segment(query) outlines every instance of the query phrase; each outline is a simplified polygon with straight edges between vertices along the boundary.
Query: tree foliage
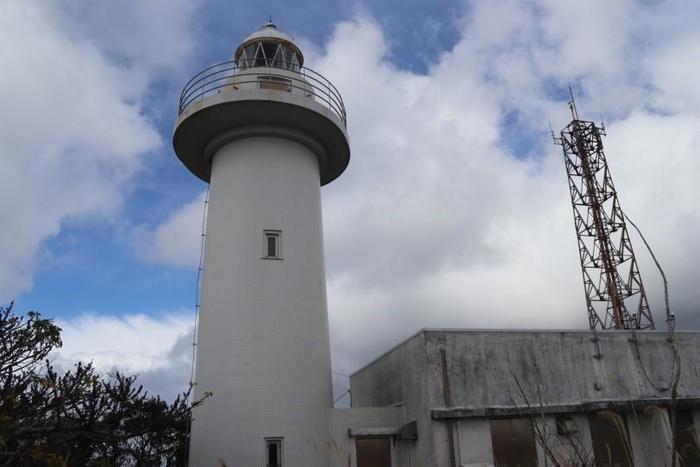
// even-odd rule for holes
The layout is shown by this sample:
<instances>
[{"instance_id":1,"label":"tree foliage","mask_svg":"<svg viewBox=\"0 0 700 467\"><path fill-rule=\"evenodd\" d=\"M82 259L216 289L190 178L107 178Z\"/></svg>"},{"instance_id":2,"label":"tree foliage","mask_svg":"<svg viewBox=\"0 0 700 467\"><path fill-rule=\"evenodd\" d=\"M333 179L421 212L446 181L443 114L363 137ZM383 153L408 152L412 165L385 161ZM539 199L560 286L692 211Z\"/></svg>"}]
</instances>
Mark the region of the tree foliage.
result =
<instances>
[{"instance_id":1,"label":"tree foliage","mask_svg":"<svg viewBox=\"0 0 700 467\"><path fill-rule=\"evenodd\" d=\"M46 358L52 350L61 346L60 328L36 312L30 312L25 316L16 316L11 305L0 308L0 466L111 466L134 465L138 466L185 465L191 409L202 402L189 403L189 390L170 403L150 394L137 384L136 377L117 373L105 376L98 374L91 364L77 363L70 371L59 373Z\"/></svg>"}]
</instances>

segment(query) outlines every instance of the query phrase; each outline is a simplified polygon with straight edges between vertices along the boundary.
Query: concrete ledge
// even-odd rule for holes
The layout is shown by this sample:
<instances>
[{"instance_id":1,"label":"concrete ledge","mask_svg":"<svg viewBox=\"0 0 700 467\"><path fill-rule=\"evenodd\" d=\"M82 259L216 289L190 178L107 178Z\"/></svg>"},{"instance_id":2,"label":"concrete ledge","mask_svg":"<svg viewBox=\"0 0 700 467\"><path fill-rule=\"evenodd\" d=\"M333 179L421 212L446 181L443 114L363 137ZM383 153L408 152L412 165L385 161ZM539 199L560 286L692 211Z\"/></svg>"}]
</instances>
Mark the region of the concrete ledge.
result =
<instances>
[{"instance_id":1,"label":"concrete ledge","mask_svg":"<svg viewBox=\"0 0 700 467\"><path fill-rule=\"evenodd\" d=\"M219 138L229 136L244 128L288 128L298 135L304 135L300 142L314 141L310 148L319 158L320 184L325 185L339 176L349 164L350 154L347 133L343 124L334 112L310 98L286 92L266 90L242 89L237 91L229 90L203 99L192 105L178 117L173 137L173 144L176 154L189 170L203 180L208 182L210 178L211 150L207 151L208 145Z\"/></svg>"},{"instance_id":2,"label":"concrete ledge","mask_svg":"<svg viewBox=\"0 0 700 467\"><path fill-rule=\"evenodd\" d=\"M390 436L395 437L400 440L418 440L417 427L417 421L414 420L400 427L379 427L348 429L348 433L349 437L354 438L369 437Z\"/></svg>"},{"instance_id":3,"label":"concrete ledge","mask_svg":"<svg viewBox=\"0 0 700 467\"><path fill-rule=\"evenodd\" d=\"M588 401L571 404L549 404L545 406L498 406L473 408L467 407L441 408L431 409L431 418L435 420L467 418L507 418L523 416L534 416L543 414L553 414L591 412L606 410L642 410L651 406L668 407L691 408L700 407L700 398L688 398L680 399L660 398L658 399L616 400Z\"/></svg>"},{"instance_id":4,"label":"concrete ledge","mask_svg":"<svg viewBox=\"0 0 700 467\"><path fill-rule=\"evenodd\" d=\"M399 427L373 427L369 428L348 429L348 435L351 437L368 437L389 436L393 436L398 435L399 431Z\"/></svg>"}]
</instances>

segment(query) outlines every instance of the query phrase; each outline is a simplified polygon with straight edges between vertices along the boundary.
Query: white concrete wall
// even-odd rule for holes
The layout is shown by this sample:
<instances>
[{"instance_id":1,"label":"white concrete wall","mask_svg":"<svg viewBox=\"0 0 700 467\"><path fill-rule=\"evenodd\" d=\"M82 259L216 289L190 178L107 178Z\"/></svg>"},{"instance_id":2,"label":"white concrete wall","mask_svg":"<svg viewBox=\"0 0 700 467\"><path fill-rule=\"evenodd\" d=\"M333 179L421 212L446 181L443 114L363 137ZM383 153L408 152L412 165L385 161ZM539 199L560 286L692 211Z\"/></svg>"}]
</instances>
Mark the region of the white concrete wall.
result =
<instances>
[{"instance_id":1,"label":"white concrete wall","mask_svg":"<svg viewBox=\"0 0 700 467\"><path fill-rule=\"evenodd\" d=\"M432 466L435 462L431 459L433 444L429 441L433 435L433 422L430 417L429 400L426 395L427 385L427 373L423 332L405 341L367 366L367 371L361 371L350 376L353 407L381 407L397 404L403 404L407 421L417 420L419 442L406 444L401 448L406 450L406 456L410 457L414 466Z\"/></svg>"},{"instance_id":2,"label":"white concrete wall","mask_svg":"<svg viewBox=\"0 0 700 467\"><path fill-rule=\"evenodd\" d=\"M456 420L454 423L457 433L455 445L458 462L456 463L461 467L494 467L494 461L491 437L490 425L488 420L480 419L467 419L463 420Z\"/></svg>"},{"instance_id":3,"label":"white concrete wall","mask_svg":"<svg viewBox=\"0 0 700 467\"><path fill-rule=\"evenodd\" d=\"M274 137L253 137L228 143L217 152L213 161L198 339L195 398L202 397L207 391L213 394L194 414L190 457L192 466L215 466L222 460L229 467L259 467L264 465L264 437L284 437L283 458L285 467L328 467L327 413L332 404L329 345L318 162L316 156L302 144ZM262 260L264 229L282 230L282 260Z\"/></svg>"},{"instance_id":4,"label":"white concrete wall","mask_svg":"<svg viewBox=\"0 0 700 467\"><path fill-rule=\"evenodd\" d=\"M674 357L666 334L661 332L637 332L638 354L629 332L598 333L602 355L601 359L594 358L596 350L591 331L502 331L426 330L425 335L428 364L430 407L442 407L443 395L440 350L446 348L453 407L506 407L525 402L515 384L516 380L530 401L540 400L546 405L574 405L584 401L622 401L653 398L668 398L669 394L658 390L643 376L645 370L651 380L669 382L671 363ZM700 372L693 371L700 354L700 332L677 332L675 338L683 367L678 388L679 399L700 397ZM357 373L358 375L373 369L367 368Z\"/></svg>"},{"instance_id":5,"label":"white concrete wall","mask_svg":"<svg viewBox=\"0 0 700 467\"><path fill-rule=\"evenodd\" d=\"M586 457L592 456L592 445L587 413L580 413L580 404L600 403L601 407L589 409L593 412L605 408L629 411L630 401L660 398L660 406L670 394L657 390L644 376L642 365L652 381L669 381L671 353L666 333L638 332L639 357L628 332L599 333L602 361L593 357L597 352L591 331L534 331L427 330L420 332L353 374L351 378L354 406L385 405L405 401L408 419L418 419L420 437L413 450L420 466L449 467L448 431L445 413L455 411L455 417L472 420L504 415L510 408L515 417L519 408L528 413L526 399L533 405L540 402L547 411L556 406L571 406L571 416L579 430L576 443ZM636 466L662 466L669 461L666 452L670 450L670 441L658 421L642 407L626 418ZM700 373L694 371L700 354L700 332L680 332L675 335L683 367L679 387L679 399L696 399L700 394ZM465 465L493 462L491 453L486 452L486 438L490 442L488 424L465 424L461 421L453 431ZM452 407L445 409L441 353L443 347L446 351ZM559 460L571 457L570 439L559 438L554 434L552 442ZM554 414L546 414L545 421L550 433L556 433ZM538 459L541 465L547 465L543 450L538 446ZM700 409L694 412L694 422L700 434Z\"/></svg>"},{"instance_id":6,"label":"white concrete wall","mask_svg":"<svg viewBox=\"0 0 700 467\"><path fill-rule=\"evenodd\" d=\"M285 78L289 80L289 90L283 92L288 92L308 98L315 98L316 95L325 94L326 90L324 84L312 80L314 86L311 86L307 81L304 75L299 72L272 67L251 67L241 71L227 80L227 84L231 83L231 88L226 87L221 89L231 89L235 90L246 89L260 89L260 77L270 77Z\"/></svg>"},{"instance_id":7,"label":"white concrete wall","mask_svg":"<svg viewBox=\"0 0 700 467\"><path fill-rule=\"evenodd\" d=\"M668 411L661 408L651 407L646 410L631 412L627 412L625 416L629 434L633 458L635 467L662 467L671 465L672 436Z\"/></svg>"}]
</instances>

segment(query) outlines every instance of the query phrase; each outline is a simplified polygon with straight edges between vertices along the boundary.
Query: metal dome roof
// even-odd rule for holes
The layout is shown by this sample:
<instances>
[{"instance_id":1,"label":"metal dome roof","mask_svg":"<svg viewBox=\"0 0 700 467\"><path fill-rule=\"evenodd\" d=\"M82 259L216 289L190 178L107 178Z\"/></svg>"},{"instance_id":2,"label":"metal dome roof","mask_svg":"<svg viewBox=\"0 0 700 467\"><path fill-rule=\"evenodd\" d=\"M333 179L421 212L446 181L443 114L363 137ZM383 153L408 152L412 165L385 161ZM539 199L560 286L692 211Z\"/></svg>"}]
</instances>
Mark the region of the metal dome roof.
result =
<instances>
[{"instance_id":1,"label":"metal dome roof","mask_svg":"<svg viewBox=\"0 0 700 467\"><path fill-rule=\"evenodd\" d=\"M293 43L294 41L292 37L278 30L277 25L270 21L262 25L262 26L259 30L252 33L245 38L243 42L244 43L257 39L275 39Z\"/></svg>"}]
</instances>

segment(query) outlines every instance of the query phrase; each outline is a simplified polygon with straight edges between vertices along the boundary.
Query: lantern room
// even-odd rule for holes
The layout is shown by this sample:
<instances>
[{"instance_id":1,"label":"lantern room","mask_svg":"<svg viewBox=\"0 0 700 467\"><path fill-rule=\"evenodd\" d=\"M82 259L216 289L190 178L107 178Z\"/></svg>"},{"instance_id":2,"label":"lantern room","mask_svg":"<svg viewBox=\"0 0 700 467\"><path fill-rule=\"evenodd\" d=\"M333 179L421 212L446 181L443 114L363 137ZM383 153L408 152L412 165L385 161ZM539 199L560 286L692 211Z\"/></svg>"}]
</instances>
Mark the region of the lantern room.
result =
<instances>
[{"instance_id":1,"label":"lantern room","mask_svg":"<svg viewBox=\"0 0 700 467\"><path fill-rule=\"evenodd\" d=\"M257 67L271 67L298 72L303 63L303 56L300 50L294 45L291 37L279 31L274 23L268 22L259 30L247 37L237 49L234 55L236 65L242 69Z\"/></svg>"}]
</instances>

